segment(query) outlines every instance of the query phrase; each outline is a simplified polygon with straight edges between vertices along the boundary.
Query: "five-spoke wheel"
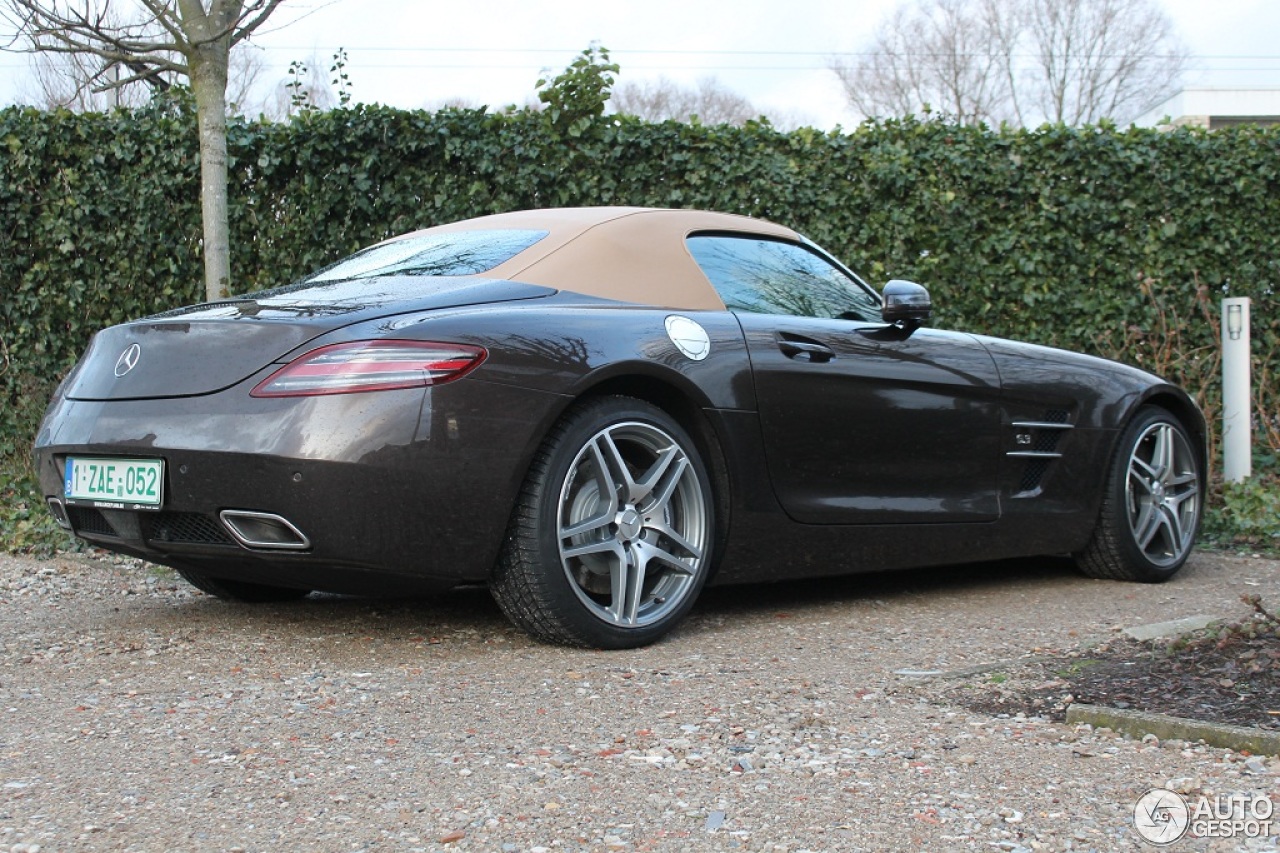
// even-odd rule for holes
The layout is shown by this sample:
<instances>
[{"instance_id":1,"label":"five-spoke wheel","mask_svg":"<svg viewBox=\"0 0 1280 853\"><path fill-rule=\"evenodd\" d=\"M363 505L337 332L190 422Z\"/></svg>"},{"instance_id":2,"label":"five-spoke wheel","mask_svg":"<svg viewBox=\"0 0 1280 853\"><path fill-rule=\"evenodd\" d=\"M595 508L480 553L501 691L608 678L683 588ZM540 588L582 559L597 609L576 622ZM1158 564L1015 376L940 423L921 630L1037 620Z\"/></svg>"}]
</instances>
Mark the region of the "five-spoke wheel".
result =
<instances>
[{"instance_id":1,"label":"five-spoke wheel","mask_svg":"<svg viewBox=\"0 0 1280 853\"><path fill-rule=\"evenodd\" d=\"M1200 456L1182 424L1170 413L1154 406L1141 409L1123 434L1104 495L1102 511L1091 544L1077 559L1082 570L1091 576L1144 581L1168 580L1183 564L1191 552L1200 521L1203 500Z\"/></svg>"},{"instance_id":2,"label":"five-spoke wheel","mask_svg":"<svg viewBox=\"0 0 1280 853\"><path fill-rule=\"evenodd\" d=\"M515 512L507 544L491 585L496 599L512 619L538 637L564 643L612 648L640 646L665 634L687 612L707 576L714 533L713 505L708 474L690 437L667 413L638 399L608 397L591 400L571 410L547 439L531 470Z\"/></svg>"},{"instance_id":3,"label":"five-spoke wheel","mask_svg":"<svg viewBox=\"0 0 1280 853\"><path fill-rule=\"evenodd\" d=\"M1126 510L1134 542L1152 564L1163 568L1182 561L1191 549L1199 517L1200 493L1197 459L1189 441L1179 427L1170 422L1156 422L1145 428L1138 437L1129 459L1126 487Z\"/></svg>"}]
</instances>

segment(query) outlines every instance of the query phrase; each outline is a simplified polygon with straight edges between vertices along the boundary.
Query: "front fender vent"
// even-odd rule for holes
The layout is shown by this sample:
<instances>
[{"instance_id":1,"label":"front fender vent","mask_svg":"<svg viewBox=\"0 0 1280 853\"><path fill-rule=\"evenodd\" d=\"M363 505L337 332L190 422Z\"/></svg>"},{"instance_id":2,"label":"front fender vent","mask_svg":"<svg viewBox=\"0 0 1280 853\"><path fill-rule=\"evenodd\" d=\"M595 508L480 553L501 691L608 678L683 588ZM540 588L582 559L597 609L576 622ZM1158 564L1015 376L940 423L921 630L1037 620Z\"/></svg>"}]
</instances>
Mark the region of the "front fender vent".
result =
<instances>
[{"instance_id":1,"label":"front fender vent","mask_svg":"<svg viewBox=\"0 0 1280 853\"><path fill-rule=\"evenodd\" d=\"M1016 497L1030 497L1038 494L1043 478L1052 463L1050 459L1045 458L1029 459L1023 470Z\"/></svg>"},{"instance_id":2,"label":"front fender vent","mask_svg":"<svg viewBox=\"0 0 1280 853\"><path fill-rule=\"evenodd\" d=\"M1032 498L1041 493L1045 477L1052 468L1054 462L1062 457L1061 446L1063 440L1075 426L1069 422L1069 413L1061 410L1051 410L1040 420L1013 421L1010 425L1013 431L1012 448L1005 453L1009 459L1026 460L1013 498Z\"/></svg>"}]
</instances>

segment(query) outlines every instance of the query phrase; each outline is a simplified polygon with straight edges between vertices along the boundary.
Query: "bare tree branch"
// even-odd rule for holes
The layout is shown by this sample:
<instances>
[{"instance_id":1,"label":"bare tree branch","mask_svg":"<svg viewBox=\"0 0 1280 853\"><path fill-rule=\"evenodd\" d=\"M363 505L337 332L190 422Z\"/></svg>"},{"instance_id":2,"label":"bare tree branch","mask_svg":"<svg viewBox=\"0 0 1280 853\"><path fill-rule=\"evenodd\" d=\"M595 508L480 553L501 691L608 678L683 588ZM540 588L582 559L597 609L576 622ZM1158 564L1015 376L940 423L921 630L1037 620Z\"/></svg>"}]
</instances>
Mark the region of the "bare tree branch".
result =
<instances>
[{"instance_id":1,"label":"bare tree branch","mask_svg":"<svg viewBox=\"0 0 1280 853\"><path fill-rule=\"evenodd\" d=\"M143 4L152 14L156 22L177 42L183 41L183 34L179 24L165 3L154 0L140 0Z\"/></svg>"},{"instance_id":2,"label":"bare tree branch","mask_svg":"<svg viewBox=\"0 0 1280 853\"><path fill-rule=\"evenodd\" d=\"M1028 53L1033 59L1027 74L1037 106L1047 120L1075 124L1131 117L1174 91L1187 63L1188 54L1175 35L1169 18L1149 0L1029 0Z\"/></svg>"},{"instance_id":3,"label":"bare tree branch","mask_svg":"<svg viewBox=\"0 0 1280 853\"><path fill-rule=\"evenodd\" d=\"M155 91L167 91L171 85L159 75L161 69L154 67L148 67L142 63L130 62L121 62L114 65L128 67L133 73L129 76L96 86L92 89L96 93L101 93L117 89L121 89L136 83L145 83ZM103 69L103 74L111 66Z\"/></svg>"},{"instance_id":4,"label":"bare tree branch","mask_svg":"<svg viewBox=\"0 0 1280 853\"><path fill-rule=\"evenodd\" d=\"M229 110L232 114L244 114L250 102L251 94L266 69L266 63L262 51L250 44L242 43L232 49L229 56L229 69L227 99Z\"/></svg>"},{"instance_id":5,"label":"bare tree branch","mask_svg":"<svg viewBox=\"0 0 1280 853\"><path fill-rule=\"evenodd\" d=\"M925 0L913 6L902 5L878 28L870 46L853 62L838 59L831 64L852 106L866 116L938 113L968 124L1005 119L1008 86L998 48L1001 41L990 31L991 20L979 13L975 0Z\"/></svg>"},{"instance_id":6,"label":"bare tree branch","mask_svg":"<svg viewBox=\"0 0 1280 853\"><path fill-rule=\"evenodd\" d=\"M246 11L246 15L242 16L235 31L232 35L232 44L238 43L248 37L266 22L269 17L284 0L268 0L268 2L256 2ZM249 17L256 11L256 16Z\"/></svg>"},{"instance_id":7,"label":"bare tree branch","mask_svg":"<svg viewBox=\"0 0 1280 853\"><path fill-rule=\"evenodd\" d=\"M924 112L939 113L965 123L1015 121L1023 125L1041 120L1077 124L1132 117L1176 88L1189 59L1168 18L1152 0L915 0L901 5L879 28L869 45L855 58L836 58L830 65L843 84L850 104L866 116L903 115Z\"/></svg>"},{"instance_id":8,"label":"bare tree branch","mask_svg":"<svg viewBox=\"0 0 1280 853\"><path fill-rule=\"evenodd\" d=\"M650 121L672 120L686 122L696 120L706 125L728 124L739 125L760 117L760 112L748 100L722 85L713 77L702 78L695 88L685 87L665 77L661 77L654 81L623 83L613 89L610 98L610 106L615 113L635 116Z\"/></svg>"}]
</instances>

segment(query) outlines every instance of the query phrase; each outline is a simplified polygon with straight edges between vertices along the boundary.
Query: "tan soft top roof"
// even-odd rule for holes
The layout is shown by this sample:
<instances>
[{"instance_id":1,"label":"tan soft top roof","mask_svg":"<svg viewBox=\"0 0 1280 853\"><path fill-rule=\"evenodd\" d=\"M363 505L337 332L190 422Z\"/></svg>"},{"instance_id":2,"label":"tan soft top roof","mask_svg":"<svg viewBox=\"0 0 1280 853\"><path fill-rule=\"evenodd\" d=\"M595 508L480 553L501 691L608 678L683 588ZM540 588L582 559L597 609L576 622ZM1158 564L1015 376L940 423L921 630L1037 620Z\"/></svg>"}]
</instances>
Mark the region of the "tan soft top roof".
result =
<instances>
[{"instance_id":1,"label":"tan soft top roof","mask_svg":"<svg viewBox=\"0 0 1280 853\"><path fill-rule=\"evenodd\" d=\"M515 280L616 300L674 308L724 310L724 304L687 249L684 238L695 232L729 232L759 235L796 241L802 238L795 231L761 220L730 214L701 211L619 207L593 207L521 211L481 217L431 228L419 233L440 233L465 230L528 229L548 231L548 236L483 275L487 278Z\"/></svg>"}]
</instances>

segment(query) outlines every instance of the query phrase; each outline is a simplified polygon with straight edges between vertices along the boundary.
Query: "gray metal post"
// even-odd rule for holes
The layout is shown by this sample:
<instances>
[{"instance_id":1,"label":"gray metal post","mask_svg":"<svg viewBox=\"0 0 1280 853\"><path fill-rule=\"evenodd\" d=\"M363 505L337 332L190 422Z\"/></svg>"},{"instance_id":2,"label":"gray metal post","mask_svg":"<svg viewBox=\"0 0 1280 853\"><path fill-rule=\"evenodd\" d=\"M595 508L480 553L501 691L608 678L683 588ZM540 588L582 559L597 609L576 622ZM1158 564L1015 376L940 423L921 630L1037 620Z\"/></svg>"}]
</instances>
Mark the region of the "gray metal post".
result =
<instances>
[{"instance_id":1,"label":"gray metal post","mask_svg":"<svg viewBox=\"0 0 1280 853\"><path fill-rule=\"evenodd\" d=\"M1251 422L1252 412L1250 366L1250 299L1241 297L1223 299L1222 304L1223 423L1223 453L1224 479L1228 482L1241 482L1251 477Z\"/></svg>"}]
</instances>

